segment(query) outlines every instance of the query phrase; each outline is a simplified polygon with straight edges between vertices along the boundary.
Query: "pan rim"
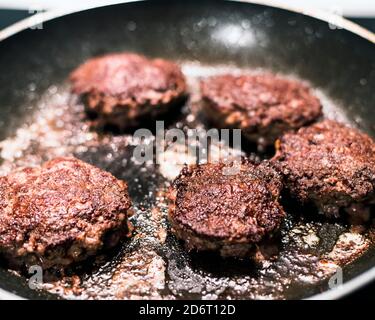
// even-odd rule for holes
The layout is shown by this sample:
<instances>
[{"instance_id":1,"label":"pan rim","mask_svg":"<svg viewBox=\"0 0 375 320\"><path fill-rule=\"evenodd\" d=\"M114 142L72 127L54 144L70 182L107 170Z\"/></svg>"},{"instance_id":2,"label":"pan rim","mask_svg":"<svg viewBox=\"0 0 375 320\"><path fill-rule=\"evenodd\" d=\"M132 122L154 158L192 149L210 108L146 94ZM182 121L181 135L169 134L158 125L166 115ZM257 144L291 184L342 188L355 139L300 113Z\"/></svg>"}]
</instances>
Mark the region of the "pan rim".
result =
<instances>
[{"instance_id":1,"label":"pan rim","mask_svg":"<svg viewBox=\"0 0 375 320\"><path fill-rule=\"evenodd\" d=\"M355 34L375 44L375 33L374 33L359 25L343 17L336 14L313 8L309 8L307 7L303 9L298 7L288 6L279 1L271 0L226 0L224 1L263 5L279 9L281 9L297 13L311 17L337 26L338 27ZM112 5L132 3L133 2L143 2L147 0L124 0L120 1L112 0L108 0L108 4L96 5L88 5L72 9L57 9L39 13L24 19L9 26L1 30L0 31L0 42L14 35L38 24L71 14L92 9L104 7Z\"/></svg>"},{"instance_id":2,"label":"pan rim","mask_svg":"<svg viewBox=\"0 0 375 320\"><path fill-rule=\"evenodd\" d=\"M6 291L5 290L0 288L0 300L24 300L26 299L16 294Z\"/></svg>"},{"instance_id":3,"label":"pan rim","mask_svg":"<svg viewBox=\"0 0 375 320\"><path fill-rule=\"evenodd\" d=\"M338 15L317 9L305 8L304 9L292 6L287 6L279 1L269 0L224 0L230 2L236 2L262 5L285 10L305 15L337 26L359 36L375 45L375 33L372 32ZM16 34L41 23L45 22L71 14L112 5L132 3L135 2L143 2L146 0L132 0L118 1L108 0L108 3L99 5L88 5L73 9L58 9L45 12L39 13L15 23L4 29L0 30L0 42ZM372 268L355 277L337 288L328 290L325 292L306 298L306 300L329 300L341 298L354 291L364 286L375 279L375 267ZM25 299L23 297L0 288L0 300L6 300Z\"/></svg>"}]
</instances>

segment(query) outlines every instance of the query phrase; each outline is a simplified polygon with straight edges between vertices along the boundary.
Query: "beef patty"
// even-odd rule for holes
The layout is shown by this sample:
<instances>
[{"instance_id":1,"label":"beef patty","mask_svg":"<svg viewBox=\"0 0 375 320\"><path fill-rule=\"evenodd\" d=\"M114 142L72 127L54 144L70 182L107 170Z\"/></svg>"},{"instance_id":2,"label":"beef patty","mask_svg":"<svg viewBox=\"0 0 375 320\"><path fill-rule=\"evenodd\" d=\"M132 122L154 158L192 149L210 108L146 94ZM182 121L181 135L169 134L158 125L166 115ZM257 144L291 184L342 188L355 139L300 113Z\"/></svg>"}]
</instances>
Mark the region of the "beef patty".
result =
<instances>
[{"instance_id":1,"label":"beef patty","mask_svg":"<svg viewBox=\"0 0 375 320\"><path fill-rule=\"evenodd\" d=\"M278 202L282 185L280 175L266 162L256 164L244 158L235 174L226 174L231 165L222 163L197 165L184 168L173 183L169 193L170 202L169 217L173 230L177 237L185 241L186 249L207 250L219 251L223 257L243 257L252 253L254 245L273 235L280 225L285 215L284 210Z\"/></svg>"},{"instance_id":2,"label":"beef patty","mask_svg":"<svg viewBox=\"0 0 375 320\"><path fill-rule=\"evenodd\" d=\"M309 87L302 83L269 74L242 75L238 76L227 74L211 77L201 82L201 90L203 101L203 109L207 115L216 125L226 128L239 128L247 138L261 146L271 145L283 133L289 130L297 129L312 122L321 116L322 108L319 100L313 96Z\"/></svg>"},{"instance_id":3,"label":"beef patty","mask_svg":"<svg viewBox=\"0 0 375 320\"><path fill-rule=\"evenodd\" d=\"M186 84L185 79L179 67L175 64L169 61L161 59L155 59L151 60L141 55L130 53L116 53L90 59L73 71L70 77L73 92L80 95L89 113L97 117L96 122L99 126L110 125L123 129L136 126L147 117L153 117L165 112L171 107L183 101L186 96Z\"/></svg>"},{"instance_id":4,"label":"beef patty","mask_svg":"<svg viewBox=\"0 0 375 320\"><path fill-rule=\"evenodd\" d=\"M291 194L302 202L313 202L322 212L329 216L339 216L339 208L346 208L374 201L375 194L374 190L375 184L375 144L369 136L345 125L331 120L325 120L309 127L302 128L296 133L287 133L276 143L277 153L273 160L280 168L285 178L285 182Z\"/></svg>"},{"instance_id":5,"label":"beef patty","mask_svg":"<svg viewBox=\"0 0 375 320\"><path fill-rule=\"evenodd\" d=\"M11 267L19 268L37 265L45 269L53 267L64 268L75 262L81 261L95 254L98 250L115 246L129 231L127 220L127 214L131 204L126 183L117 179L109 173L74 158L57 158L38 167L19 168L7 175L0 178L0 253L9 263Z\"/></svg>"}]
</instances>

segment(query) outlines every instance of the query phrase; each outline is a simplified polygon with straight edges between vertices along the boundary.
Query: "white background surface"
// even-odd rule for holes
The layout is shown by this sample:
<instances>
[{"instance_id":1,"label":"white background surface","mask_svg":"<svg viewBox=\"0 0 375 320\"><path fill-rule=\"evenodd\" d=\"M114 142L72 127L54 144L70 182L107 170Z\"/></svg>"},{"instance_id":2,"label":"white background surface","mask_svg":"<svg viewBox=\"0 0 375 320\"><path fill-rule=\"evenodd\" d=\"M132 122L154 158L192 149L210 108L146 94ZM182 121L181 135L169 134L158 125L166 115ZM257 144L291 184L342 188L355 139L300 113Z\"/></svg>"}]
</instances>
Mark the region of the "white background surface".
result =
<instances>
[{"instance_id":1,"label":"white background surface","mask_svg":"<svg viewBox=\"0 0 375 320\"><path fill-rule=\"evenodd\" d=\"M278 0L277 2L299 8L316 8L352 17L375 17L375 0L311 0L307 1L299 0ZM101 0L0 0L0 8L6 8L30 10L31 11L40 9L67 8L65 7L74 8L84 6L88 4L91 6L98 3L98 4L112 2L119 2L121 1Z\"/></svg>"}]
</instances>

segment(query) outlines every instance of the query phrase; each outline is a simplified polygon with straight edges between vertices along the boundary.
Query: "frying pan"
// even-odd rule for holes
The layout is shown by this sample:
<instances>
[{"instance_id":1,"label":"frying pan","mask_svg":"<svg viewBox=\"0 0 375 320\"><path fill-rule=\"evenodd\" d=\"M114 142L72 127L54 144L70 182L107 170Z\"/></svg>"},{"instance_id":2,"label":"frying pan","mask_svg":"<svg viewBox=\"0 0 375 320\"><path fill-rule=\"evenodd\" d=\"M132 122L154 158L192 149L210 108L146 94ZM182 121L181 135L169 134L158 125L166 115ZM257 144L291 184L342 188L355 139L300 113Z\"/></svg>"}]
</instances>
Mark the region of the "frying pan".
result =
<instances>
[{"instance_id":1,"label":"frying pan","mask_svg":"<svg viewBox=\"0 0 375 320\"><path fill-rule=\"evenodd\" d=\"M375 65L375 35L342 18L314 11L283 8L267 1L203 1L172 1L129 2L74 12L46 12L13 25L0 33L0 99L1 103L0 140L4 140L1 151L11 150L10 145L17 142L22 132L30 133L33 121L41 128L47 126L45 113L61 108L61 122L72 126L71 131L78 136L85 126L83 120L72 120L69 114L75 116L74 102L69 98L66 80L71 70L91 56L118 51L131 51L178 60L191 78L227 68L264 69L293 76L310 82L320 95L328 115L351 123L374 137ZM329 290L326 276L313 281L317 271L308 269L313 262L309 259L333 248L331 240L349 228L345 222L327 221L313 214L301 221L298 214L292 217L285 227L281 258L273 267L259 268L250 263L222 261L216 257L186 253L176 239L169 234L162 246L147 235L150 226L145 218L157 201L156 191L167 179L154 168L141 168L130 165L124 166L121 160L130 158L127 146L113 150L113 145L122 139L121 135L102 139L101 144L81 149L76 143L74 149L57 149L64 154L70 153L103 168L128 181L136 212L132 220L138 230L146 232L146 239L127 242L121 249L104 257L104 262L86 271L79 270L85 294L108 291L106 296L97 295L96 298L224 298L228 297L244 299L268 298L285 299L308 298L329 299L341 297L375 279L375 251L372 244L343 266L345 283ZM130 282L128 277L119 285L125 293L113 295L102 274L119 277L133 273L131 259L138 250L148 250L154 254L151 260L163 282L157 290L146 285L144 292L128 296L125 286ZM24 277L0 267L0 298L54 299L59 297L54 290L30 290ZM300 251L291 232L291 226L319 230L320 242L311 252ZM37 146L30 147L13 163L40 162L52 155L42 147L44 135ZM150 279L149 274L139 276L139 271L132 279L136 288ZM171 123L183 123L190 107L188 103ZM168 230L168 224L164 221L165 206L158 204L161 213L160 224ZM29 27L42 22L42 29ZM60 296L70 298L69 293ZM2 165L8 161L2 158ZM111 153L110 162L106 157Z\"/></svg>"}]
</instances>

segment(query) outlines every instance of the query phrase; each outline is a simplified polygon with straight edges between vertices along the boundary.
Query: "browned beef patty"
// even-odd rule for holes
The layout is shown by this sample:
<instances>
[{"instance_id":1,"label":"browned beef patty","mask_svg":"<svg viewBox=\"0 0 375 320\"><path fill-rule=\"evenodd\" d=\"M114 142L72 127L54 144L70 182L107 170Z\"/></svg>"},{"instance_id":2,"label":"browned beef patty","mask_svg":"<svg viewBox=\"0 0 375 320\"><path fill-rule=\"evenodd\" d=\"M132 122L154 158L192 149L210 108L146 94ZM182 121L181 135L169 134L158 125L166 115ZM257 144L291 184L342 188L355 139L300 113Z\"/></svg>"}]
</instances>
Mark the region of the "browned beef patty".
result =
<instances>
[{"instance_id":1,"label":"browned beef patty","mask_svg":"<svg viewBox=\"0 0 375 320\"><path fill-rule=\"evenodd\" d=\"M127 221L127 214L131 204L126 183L117 179L109 173L74 158L57 158L44 164L40 167L29 167L17 169L6 176L0 178L0 254L14 267L19 268L37 265L47 269L52 267L63 268L68 266L74 262L81 261L95 254L98 250L115 246L129 231Z\"/></svg>"},{"instance_id":2,"label":"browned beef patty","mask_svg":"<svg viewBox=\"0 0 375 320\"><path fill-rule=\"evenodd\" d=\"M285 216L284 210L278 202L282 185L280 175L266 162L257 165L247 160L243 159L237 174L227 174L226 170L232 165L223 163L215 164L207 164L185 167L173 183L169 195L171 201L169 213L169 217L173 230L177 237L185 241L187 249L206 250L218 250L223 257L231 256L240 257L250 255L256 244L275 233Z\"/></svg>"},{"instance_id":3,"label":"browned beef patty","mask_svg":"<svg viewBox=\"0 0 375 320\"><path fill-rule=\"evenodd\" d=\"M274 159L276 165L280 167L285 178L285 182L292 195L302 202L314 202L322 213L331 216L339 216L339 209L362 203L374 202L375 196L375 144L369 136L345 125L331 120L325 120L309 127L302 128L296 133L287 133L276 143L277 153Z\"/></svg>"},{"instance_id":4,"label":"browned beef patty","mask_svg":"<svg viewBox=\"0 0 375 320\"><path fill-rule=\"evenodd\" d=\"M153 117L165 112L170 108L184 100L186 96L186 84L185 79L179 67L175 64L169 61L161 59L148 59L141 55L130 53L117 53L90 59L75 70L70 77L73 92L81 96L89 112L97 116L97 125L112 125L122 129L138 125L143 120L147 117Z\"/></svg>"},{"instance_id":5,"label":"browned beef patty","mask_svg":"<svg viewBox=\"0 0 375 320\"><path fill-rule=\"evenodd\" d=\"M273 144L277 137L287 131L297 129L312 122L321 116L322 110L320 102L311 92L308 86L300 82L282 78L271 74L242 75L238 76L228 74L211 77L201 82L201 89L203 101L203 109L210 119L220 127L229 128L239 128L248 139L263 146Z\"/></svg>"}]
</instances>

